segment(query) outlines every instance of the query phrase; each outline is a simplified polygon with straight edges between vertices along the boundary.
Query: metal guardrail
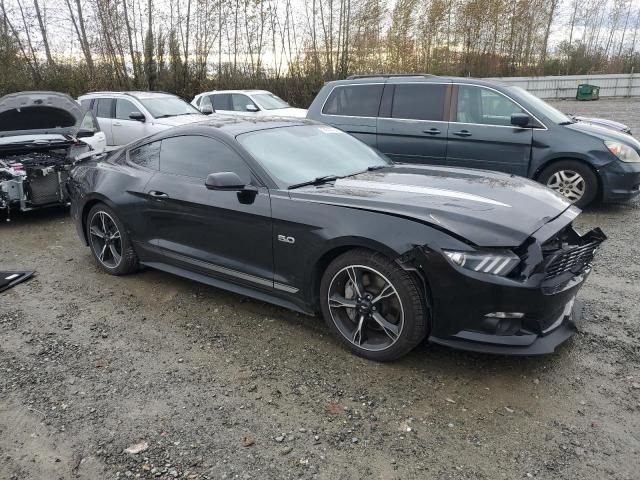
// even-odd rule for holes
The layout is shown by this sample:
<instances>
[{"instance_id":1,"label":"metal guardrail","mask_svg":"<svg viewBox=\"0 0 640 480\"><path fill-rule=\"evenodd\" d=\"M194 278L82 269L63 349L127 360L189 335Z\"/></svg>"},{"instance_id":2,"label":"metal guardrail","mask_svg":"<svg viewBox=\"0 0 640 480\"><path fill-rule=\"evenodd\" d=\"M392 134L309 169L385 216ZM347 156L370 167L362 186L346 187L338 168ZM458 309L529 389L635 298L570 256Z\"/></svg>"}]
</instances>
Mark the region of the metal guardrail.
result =
<instances>
[{"instance_id":1,"label":"metal guardrail","mask_svg":"<svg viewBox=\"0 0 640 480\"><path fill-rule=\"evenodd\" d=\"M543 99L552 99L575 98L578 84L585 83L600 86L600 97L627 97L640 96L640 74L603 74L601 75L578 75L531 77L498 77L488 78L488 80L496 80L507 84L521 87Z\"/></svg>"}]
</instances>

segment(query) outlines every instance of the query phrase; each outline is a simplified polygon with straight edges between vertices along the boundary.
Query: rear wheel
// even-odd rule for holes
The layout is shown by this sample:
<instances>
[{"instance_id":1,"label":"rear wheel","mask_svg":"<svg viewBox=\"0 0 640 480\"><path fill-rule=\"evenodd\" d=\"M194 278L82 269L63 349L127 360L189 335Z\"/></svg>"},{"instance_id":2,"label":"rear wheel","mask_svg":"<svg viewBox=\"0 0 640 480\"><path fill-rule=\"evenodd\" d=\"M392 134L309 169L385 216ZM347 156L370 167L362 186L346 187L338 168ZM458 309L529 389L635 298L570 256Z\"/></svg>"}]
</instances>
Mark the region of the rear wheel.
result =
<instances>
[{"instance_id":1,"label":"rear wheel","mask_svg":"<svg viewBox=\"0 0 640 480\"><path fill-rule=\"evenodd\" d=\"M321 310L328 326L352 352L369 359L381 361L388 361L396 359L408 353L425 338L427 332L428 306L417 279L381 254L362 249L356 249L339 256L328 266L321 280Z\"/></svg>"},{"instance_id":2,"label":"rear wheel","mask_svg":"<svg viewBox=\"0 0 640 480\"><path fill-rule=\"evenodd\" d=\"M138 269L138 260L125 229L113 210L103 203L94 206L90 211L87 217L86 228L86 234L92 253L98 264L105 271L113 275L122 275L134 272Z\"/></svg>"},{"instance_id":3,"label":"rear wheel","mask_svg":"<svg viewBox=\"0 0 640 480\"><path fill-rule=\"evenodd\" d=\"M598 192L598 182L595 173L587 166L579 161L569 160L564 160L553 164L543 170L539 177L539 181L563 196L580 208L585 207L595 199Z\"/></svg>"}]
</instances>

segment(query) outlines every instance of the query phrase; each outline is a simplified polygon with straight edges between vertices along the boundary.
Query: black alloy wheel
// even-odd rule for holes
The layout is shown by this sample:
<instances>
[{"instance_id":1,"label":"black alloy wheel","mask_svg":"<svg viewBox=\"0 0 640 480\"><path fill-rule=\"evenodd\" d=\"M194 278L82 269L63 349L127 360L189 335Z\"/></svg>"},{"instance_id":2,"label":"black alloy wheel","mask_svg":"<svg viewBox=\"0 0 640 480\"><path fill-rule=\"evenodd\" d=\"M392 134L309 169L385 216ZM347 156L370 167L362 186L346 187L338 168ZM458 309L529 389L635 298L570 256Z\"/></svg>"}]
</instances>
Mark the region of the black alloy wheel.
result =
<instances>
[{"instance_id":1,"label":"black alloy wheel","mask_svg":"<svg viewBox=\"0 0 640 480\"><path fill-rule=\"evenodd\" d=\"M425 337L428 306L420 290L418 280L382 255L370 251L357 249L343 254L331 263L324 275L321 284L321 294L323 299L321 306L327 324L352 351L366 358L383 361L398 358L412 349Z\"/></svg>"},{"instance_id":2,"label":"black alloy wheel","mask_svg":"<svg viewBox=\"0 0 640 480\"><path fill-rule=\"evenodd\" d=\"M124 228L114 212L104 204L98 204L92 208L87 217L86 228L86 236L93 255L101 268L110 274L119 275L131 273L138 269L138 260Z\"/></svg>"}]
</instances>

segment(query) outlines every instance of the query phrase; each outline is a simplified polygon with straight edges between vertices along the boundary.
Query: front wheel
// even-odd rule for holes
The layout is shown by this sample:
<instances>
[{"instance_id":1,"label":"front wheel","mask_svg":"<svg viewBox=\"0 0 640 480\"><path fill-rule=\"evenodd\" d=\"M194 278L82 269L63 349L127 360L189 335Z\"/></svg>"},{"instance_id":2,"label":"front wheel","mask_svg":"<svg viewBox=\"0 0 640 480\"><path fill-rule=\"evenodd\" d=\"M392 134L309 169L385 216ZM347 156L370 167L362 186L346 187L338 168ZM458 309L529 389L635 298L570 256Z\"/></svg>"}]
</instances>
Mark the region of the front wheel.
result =
<instances>
[{"instance_id":1,"label":"front wheel","mask_svg":"<svg viewBox=\"0 0 640 480\"><path fill-rule=\"evenodd\" d=\"M543 170L538 179L542 183L553 190L562 195L578 207L582 208L588 205L596 198L598 191L598 181L594 172L587 166L580 162L572 160L567 160L554 163Z\"/></svg>"},{"instance_id":2,"label":"front wheel","mask_svg":"<svg viewBox=\"0 0 640 480\"><path fill-rule=\"evenodd\" d=\"M87 217L86 228L86 235L93 255L99 266L108 273L114 275L122 275L132 273L138 269L138 260L125 228L113 210L103 203L94 206L90 211Z\"/></svg>"},{"instance_id":3,"label":"front wheel","mask_svg":"<svg viewBox=\"0 0 640 480\"><path fill-rule=\"evenodd\" d=\"M426 337L429 311L419 280L379 253L361 249L346 252L335 259L327 268L322 277L320 288L322 314L328 326L353 353L372 360L383 361L394 360L406 354L421 342Z\"/></svg>"}]
</instances>

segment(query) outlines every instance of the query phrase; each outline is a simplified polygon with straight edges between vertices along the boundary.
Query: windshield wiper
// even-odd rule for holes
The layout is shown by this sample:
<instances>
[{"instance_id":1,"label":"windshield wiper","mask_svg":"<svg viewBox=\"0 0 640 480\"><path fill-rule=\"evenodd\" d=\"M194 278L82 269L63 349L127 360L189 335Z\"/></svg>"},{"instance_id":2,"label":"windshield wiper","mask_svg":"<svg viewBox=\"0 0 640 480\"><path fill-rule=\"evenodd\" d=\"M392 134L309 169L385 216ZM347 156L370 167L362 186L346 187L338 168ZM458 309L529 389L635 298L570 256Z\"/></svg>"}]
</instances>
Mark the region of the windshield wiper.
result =
<instances>
[{"instance_id":1,"label":"windshield wiper","mask_svg":"<svg viewBox=\"0 0 640 480\"><path fill-rule=\"evenodd\" d=\"M371 166L367 167L367 171L373 171L385 168L389 166L390 165L373 165L375 166Z\"/></svg>"},{"instance_id":2,"label":"windshield wiper","mask_svg":"<svg viewBox=\"0 0 640 480\"><path fill-rule=\"evenodd\" d=\"M315 179L295 184L290 185L288 188L289 190L311 185L319 185L339 179L340 177L333 175L327 175L323 176L317 177Z\"/></svg>"},{"instance_id":3,"label":"windshield wiper","mask_svg":"<svg viewBox=\"0 0 640 480\"><path fill-rule=\"evenodd\" d=\"M172 117L177 116L176 114L164 114L155 117L156 119Z\"/></svg>"}]
</instances>

